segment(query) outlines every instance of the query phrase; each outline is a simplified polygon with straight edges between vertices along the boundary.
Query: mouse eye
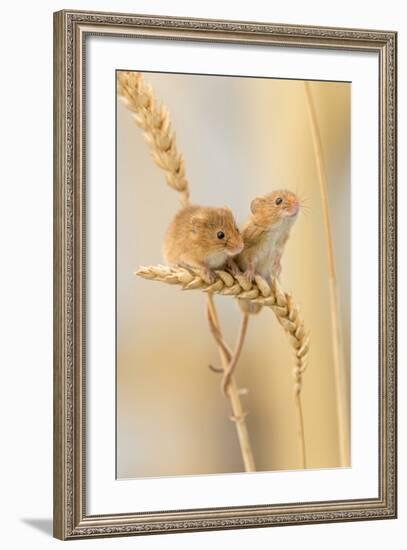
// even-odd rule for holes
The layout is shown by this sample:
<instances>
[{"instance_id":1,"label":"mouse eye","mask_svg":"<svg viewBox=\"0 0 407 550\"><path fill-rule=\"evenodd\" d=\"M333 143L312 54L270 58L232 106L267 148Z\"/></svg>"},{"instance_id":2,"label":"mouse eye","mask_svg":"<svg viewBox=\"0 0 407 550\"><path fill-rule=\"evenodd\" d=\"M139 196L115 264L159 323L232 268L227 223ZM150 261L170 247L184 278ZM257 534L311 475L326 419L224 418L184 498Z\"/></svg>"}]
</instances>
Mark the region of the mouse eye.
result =
<instances>
[{"instance_id":1,"label":"mouse eye","mask_svg":"<svg viewBox=\"0 0 407 550\"><path fill-rule=\"evenodd\" d=\"M280 205L283 201L284 200L280 197L279 197L275 200L275 204L278 205Z\"/></svg>"},{"instance_id":2,"label":"mouse eye","mask_svg":"<svg viewBox=\"0 0 407 550\"><path fill-rule=\"evenodd\" d=\"M224 239L225 235L223 231L219 231L217 234L217 238L221 240Z\"/></svg>"}]
</instances>

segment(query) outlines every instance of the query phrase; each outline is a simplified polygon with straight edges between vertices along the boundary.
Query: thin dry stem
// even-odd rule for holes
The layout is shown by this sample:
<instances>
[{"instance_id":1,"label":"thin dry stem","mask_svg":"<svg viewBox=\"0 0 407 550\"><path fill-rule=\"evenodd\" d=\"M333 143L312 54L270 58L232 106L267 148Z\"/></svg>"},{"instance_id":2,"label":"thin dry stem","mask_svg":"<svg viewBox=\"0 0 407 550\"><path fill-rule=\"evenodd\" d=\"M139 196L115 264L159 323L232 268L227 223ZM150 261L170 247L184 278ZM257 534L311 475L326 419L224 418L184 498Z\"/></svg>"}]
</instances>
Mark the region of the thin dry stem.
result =
<instances>
[{"instance_id":1,"label":"thin dry stem","mask_svg":"<svg viewBox=\"0 0 407 550\"><path fill-rule=\"evenodd\" d=\"M132 112L135 122L143 131L146 140L150 147L154 161L165 173L168 185L180 193L181 204L186 205L189 201L189 193L188 182L185 175L185 168L182 156L177 149L175 135L171 128L170 117L167 109L163 104L158 105L154 96L151 86L146 84L141 73L130 71L119 71L117 79L117 92L126 107Z\"/></svg>"},{"instance_id":2,"label":"thin dry stem","mask_svg":"<svg viewBox=\"0 0 407 550\"><path fill-rule=\"evenodd\" d=\"M227 396L231 376L233 373L239 360L242 349L244 342L247 330L249 315L247 312L242 312L242 320L240 328L239 334L235 351L228 364L227 368L224 372L222 381L221 385L223 393Z\"/></svg>"},{"instance_id":3,"label":"thin dry stem","mask_svg":"<svg viewBox=\"0 0 407 550\"><path fill-rule=\"evenodd\" d=\"M253 453L251 448L250 441L245 418L246 414L243 409L241 402L237 385L233 376L231 375L229 381L227 392L233 414L231 418L235 424L238 436L244 467L246 472L252 472L256 471ZM223 369L226 372L232 358L232 353L224 341L212 293L207 293L207 309L209 326L217 344Z\"/></svg>"},{"instance_id":4,"label":"thin dry stem","mask_svg":"<svg viewBox=\"0 0 407 550\"><path fill-rule=\"evenodd\" d=\"M329 213L327 186L327 179L320 134L311 88L309 82L304 82L308 112L311 130L321 198L325 234L327 246L327 260L329 287L333 357L337 411L338 433L339 439L340 461L342 466L349 466L349 428L348 401L345 380L345 374L341 366L340 353L340 334L338 298L332 235Z\"/></svg>"},{"instance_id":5,"label":"thin dry stem","mask_svg":"<svg viewBox=\"0 0 407 550\"><path fill-rule=\"evenodd\" d=\"M306 468L304 425L302 407L300 396L302 388L303 374L306 368L310 341L309 336L306 332L298 308L294 303L291 296L282 290L276 279L271 285L266 281L257 275L252 283L240 275L235 276L225 271L219 270L215 272L216 280L211 284L204 280L200 272L185 268L164 266L160 266L141 267L135 274L146 279L164 282L168 284L179 285L184 290L191 290L198 289L208 293L208 295L219 294L252 301L272 309L277 319L288 335L290 343L294 351L295 363L293 374L295 379L294 392L298 414L298 424L299 442L301 457L301 467ZM221 352L223 371L226 372L233 354L223 341L218 321L210 328ZM233 375L229 386L232 387Z\"/></svg>"},{"instance_id":6,"label":"thin dry stem","mask_svg":"<svg viewBox=\"0 0 407 550\"><path fill-rule=\"evenodd\" d=\"M304 423L303 416L303 412L301 396L301 392L295 392L295 400L298 422L297 420L298 428L298 436L300 444L300 448L301 466L305 470L307 467L306 457L305 436Z\"/></svg>"},{"instance_id":7,"label":"thin dry stem","mask_svg":"<svg viewBox=\"0 0 407 550\"><path fill-rule=\"evenodd\" d=\"M232 356L232 352L224 340L221 332L220 331L219 324L214 321L215 317L217 318L214 311L214 305L213 300L207 300L207 305L206 310L208 323L211 333L215 340L220 350L225 357L228 363L231 361ZM223 369L217 369L212 367L213 372L223 372Z\"/></svg>"}]
</instances>

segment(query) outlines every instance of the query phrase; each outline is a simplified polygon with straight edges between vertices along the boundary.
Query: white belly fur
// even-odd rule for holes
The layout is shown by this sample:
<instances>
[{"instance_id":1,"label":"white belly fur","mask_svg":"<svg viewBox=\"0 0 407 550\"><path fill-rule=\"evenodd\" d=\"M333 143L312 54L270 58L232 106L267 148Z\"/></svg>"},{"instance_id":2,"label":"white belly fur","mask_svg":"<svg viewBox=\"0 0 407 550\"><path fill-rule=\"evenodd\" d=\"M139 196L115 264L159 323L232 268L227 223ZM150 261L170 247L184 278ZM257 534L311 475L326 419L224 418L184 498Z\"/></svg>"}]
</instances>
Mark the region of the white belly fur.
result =
<instances>
[{"instance_id":1,"label":"white belly fur","mask_svg":"<svg viewBox=\"0 0 407 550\"><path fill-rule=\"evenodd\" d=\"M257 259L255 267L255 271L260 274L264 278L268 278L272 274L273 268L273 258L276 251L276 242L279 236L278 232L268 232L259 244L257 252Z\"/></svg>"},{"instance_id":2,"label":"white belly fur","mask_svg":"<svg viewBox=\"0 0 407 550\"><path fill-rule=\"evenodd\" d=\"M226 262L228 255L224 252L218 252L220 253L213 254L209 256L205 259L205 262L208 268L213 269L218 269L224 266Z\"/></svg>"}]
</instances>

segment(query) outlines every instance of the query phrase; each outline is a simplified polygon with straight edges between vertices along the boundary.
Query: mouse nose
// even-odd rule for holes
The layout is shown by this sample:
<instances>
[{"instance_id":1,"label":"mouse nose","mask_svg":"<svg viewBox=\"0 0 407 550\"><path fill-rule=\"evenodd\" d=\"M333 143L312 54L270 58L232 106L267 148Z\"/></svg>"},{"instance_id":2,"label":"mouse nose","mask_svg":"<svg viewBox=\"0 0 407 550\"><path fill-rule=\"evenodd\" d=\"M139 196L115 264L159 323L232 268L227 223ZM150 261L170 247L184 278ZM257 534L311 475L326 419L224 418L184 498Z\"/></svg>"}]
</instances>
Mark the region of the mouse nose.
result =
<instances>
[{"instance_id":1,"label":"mouse nose","mask_svg":"<svg viewBox=\"0 0 407 550\"><path fill-rule=\"evenodd\" d=\"M239 254L243 249L244 245L243 240L241 237L240 239L238 239L232 243L230 243L230 252L235 255L235 254Z\"/></svg>"},{"instance_id":2,"label":"mouse nose","mask_svg":"<svg viewBox=\"0 0 407 550\"><path fill-rule=\"evenodd\" d=\"M239 253L243 250L244 246L243 239L240 239L237 244L236 248L237 252L235 253Z\"/></svg>"},{"instance_id":3,"label":"mouse nose","mask_svg":"<svg viewBox=\"0 0 407 550\"><path fill-rule=\"evenodd\" d=\"M299 204L298 200L294 200L291 205L291 211L293 215L298 213L300 208L300 204Z\"/></svg>"}]
</instances>

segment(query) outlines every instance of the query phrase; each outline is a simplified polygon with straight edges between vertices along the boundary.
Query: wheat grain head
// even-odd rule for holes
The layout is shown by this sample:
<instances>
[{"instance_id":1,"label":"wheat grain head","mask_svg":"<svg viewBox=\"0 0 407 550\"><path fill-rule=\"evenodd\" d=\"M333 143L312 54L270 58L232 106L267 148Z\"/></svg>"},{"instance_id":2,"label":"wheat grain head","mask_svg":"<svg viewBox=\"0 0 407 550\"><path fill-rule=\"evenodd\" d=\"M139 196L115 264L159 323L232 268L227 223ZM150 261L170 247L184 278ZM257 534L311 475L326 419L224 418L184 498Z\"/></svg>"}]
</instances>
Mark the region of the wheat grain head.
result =
<instances>
[{"instance_id":1,"label":"wheat grain head","mask_svg":"<svg viewBox=\"0 0 407 550\"><path fill-rule=\"evenodd\" d=\"M167 109L163 104L158 105L154 96L151 86L145 83L141 73L132 71L117 71L117 92L124 104L132 114L135 122L143 131L144 137L150 147L153 159L158 166L165 172L166 180L169 186L180 193L180 199L183 206L189 204L189 188L185 173L184 159L177 149L175 135L171 127L170 117Z\"/></svg>"},{"instance_id":2,"label":"wheat grain head","mask_svg":"<svg viewBox=\"0 0 407 550\"><path fill-rule=\"evenodd\" d=\"M254 282L248 282L246 278L240 275L235 276L228 272L220 270L215 271L217 279L211 284L206 281L202 273L186 268L157 265L158 266L140 267L134 274L143 278L180 286L184 290L200 290L207 293L218 294L251 301L270 308L289 337L290 344L294 351L295 361L293 372L295 381L294 392L295 396L299 396L302 388L302 376L306 368L310 342L309 334L305 330L298 307L290 294L283 291L276 279L271 284L256 274Z\"/></svg>"}]
</instances>

